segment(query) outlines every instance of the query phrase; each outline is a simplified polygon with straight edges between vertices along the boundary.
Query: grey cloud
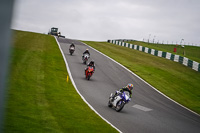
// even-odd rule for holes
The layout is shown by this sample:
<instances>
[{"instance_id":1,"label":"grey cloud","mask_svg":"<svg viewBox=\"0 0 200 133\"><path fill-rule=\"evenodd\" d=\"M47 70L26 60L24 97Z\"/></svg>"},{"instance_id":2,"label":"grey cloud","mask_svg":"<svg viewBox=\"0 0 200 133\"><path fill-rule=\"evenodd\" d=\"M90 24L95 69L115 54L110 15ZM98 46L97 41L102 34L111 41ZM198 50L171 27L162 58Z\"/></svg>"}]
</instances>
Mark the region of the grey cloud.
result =
<instances>
[{"instance_id":1,"label":"grey cloud","mask_svg":"<svg viewBox=\"0 0 200 133\"><path fill-rule=\"evenodd\" d=\"M183 38L188 42L200 44L200 39L198 38L200 34L198 24L200 20L200 16L198 14L200 10L200 1L198 0L124 0L61 0L46 0L41 1L37 0L32 1L18 0L16 4L12 28L43 33L53 26L58 27L64 36L71 38L87 40L101 40L106 41L107 39L126 38L141 40L150 36L148 35L155 36L158 40L178 41Z\"/></svg>"}]
</instances>

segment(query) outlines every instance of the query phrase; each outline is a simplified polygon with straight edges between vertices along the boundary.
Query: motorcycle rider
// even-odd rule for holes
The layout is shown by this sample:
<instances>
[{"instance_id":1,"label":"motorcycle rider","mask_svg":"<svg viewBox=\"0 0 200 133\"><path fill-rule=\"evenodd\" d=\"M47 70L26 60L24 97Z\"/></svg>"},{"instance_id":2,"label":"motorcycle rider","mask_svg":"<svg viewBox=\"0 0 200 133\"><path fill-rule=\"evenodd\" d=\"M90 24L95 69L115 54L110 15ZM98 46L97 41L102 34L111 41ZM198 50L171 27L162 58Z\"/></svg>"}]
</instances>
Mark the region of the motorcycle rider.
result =
<instances>
[{"instance_id":1,"label":"motorcycle rider","mask_svg":"<svg viewBox=\"0 0 200 133\"><path fill-rule=\"evenodd\" d=\"M86 49L86 50L83 54L83 55L87 53L88 54L90 55L90 53L88 49Z\"/></svg>"},{"instance_id":2,"label":"motorcycle rider","mask_svg":"<svg viewBox=\"0 0 200 133\"><path fill-rule=\"evenodd\" d=\"M89 54L90 57L90 53L88 49L85 49L87 50L83 53L82 60L84 58L84 54Z\"/></svg>"},{"instance_id":3,"label":"motorcycle rider","mask_svg":"<svg viewBox=\"0 0 200 133\"><path fill-rule=\"evenodd\" d=\"M73 42L72 41L72 45L71 43L69 50L71 47L74 47L75 50L75 46Z\"/></svg>"},{"instance_id":4,"label":"motorcycle rider","mask_svg":"<svg viewBox=\"0 0 200 133\"><path fill-rule=\"evenodd\" d=\"M132 97L133 84L129 83L128 85L122 88L118 91L115 91L117 92L113 95L112 100L113 102L114 98L115 97L120 93L118 92L124 92L125 91L129 92L129 95L131 99Z\"/></svg>"},{"instance_id":5,"label":"motorcycle rider","mask_svg":"<svg viewBox=\"0 0 200 133\"><path fill-rule=\"evenodd\" d=\"M93 59L91 62L90 60L90 64L89 62L86 69L85 68L85 73L86 75L86 70L87 72L89 65L91 68L92 66L95 72L95 64Z\"/></svg>"}]
</instances>

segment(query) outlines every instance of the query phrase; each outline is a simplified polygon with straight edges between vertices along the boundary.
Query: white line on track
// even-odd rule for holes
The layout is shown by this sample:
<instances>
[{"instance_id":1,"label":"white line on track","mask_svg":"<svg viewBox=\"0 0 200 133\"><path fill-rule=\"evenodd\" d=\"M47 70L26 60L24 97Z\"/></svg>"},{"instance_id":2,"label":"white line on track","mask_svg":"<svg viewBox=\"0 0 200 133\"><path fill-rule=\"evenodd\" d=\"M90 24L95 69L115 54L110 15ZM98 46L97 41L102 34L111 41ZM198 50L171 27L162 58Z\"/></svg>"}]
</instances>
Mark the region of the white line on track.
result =
<instances>
[{"instance_id":1,"label":"white line on track","mask_svg":"<svg viewBox=\"0 0 200 133\"><path fill-rule=\"evenodd\" d=\"M170 98L163 93L158 90L154 87L148 83L143 79L137 75L127 68L118 62L114 60L108 56L104 54L90 46L84 43L84 44L94 50L108 58L122 67L128 71L135 76L141 80L153 89L168 99L172 101L180 106L193 113L197 115L198 116L200 116L199 114L182 105Z\"/></svg>"},{"instance_id":2,"label":"white line on track","mask_svg":"<svg viewBox=\"0 0 200 133\"><path fill-rule=\"evenodd\" d=\"M113 125L107 120L96 111L86 100L81 94L77 88L75 83L72 77L72 75L68 65L68 63L65 57L60 45L59 42L58 42L56 37L54 36L57 43L61 52L65 62L68 73L71 81L78 94L79 94L85 103L98 115L105 121L119 132L122 133L120 130Z\"/></svg>"},{"instance_id":3,"label":"white line on track","mask_svg":"<svg viewBox=\"0 0 200 133\"><path fill-rule=\"evenodd\" d=\"M84 43L87 46L101 54L108 58L122 67L134 75L145 83L153 89L162 95L175 103L191 112L199 116L200 116L199 114L189 109L175 101L170 98L161 92L159 91L144 80L140 77L121 64L114 60L108 56L104 54L90 46ZM75 83L72 77L69 67L63 52L58 41L57 40L56 36L55 39L58 45L64 59L67 69L67 70L69 74L70 80L71 78L72 83L74 86L77 92L81 97L86 104L88 104L89 107L98 115L105 121L109 124L119 132L122 133L122 132L108 121L97 112L85 99L80 93L77 88Z\"/></svg>"},{"instance_id":4,"label":"white line on track","mask_svg":"<svg viewBox=\"0 0 200 133\"><path fill-rule=\"evenodd\" d=\"M146 107L136 104L131 107L133 107L141 110L147 112L148 111L152 111L152 109Z\"/></svg>"}]
</instances>

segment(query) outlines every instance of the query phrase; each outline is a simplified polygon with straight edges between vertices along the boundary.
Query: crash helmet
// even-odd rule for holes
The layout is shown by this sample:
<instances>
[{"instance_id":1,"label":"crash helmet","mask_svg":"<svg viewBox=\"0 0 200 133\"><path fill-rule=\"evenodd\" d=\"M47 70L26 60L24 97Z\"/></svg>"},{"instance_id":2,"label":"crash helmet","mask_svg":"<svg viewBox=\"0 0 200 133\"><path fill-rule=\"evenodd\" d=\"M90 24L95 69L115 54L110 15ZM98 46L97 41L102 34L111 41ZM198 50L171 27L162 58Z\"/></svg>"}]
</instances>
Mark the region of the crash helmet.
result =
<instances>
[{"instance_id":1,"label":"crash helmet","mask_svg":"<svg viewBox=\"0 0 200 133\"><path fill-rule=\"evenodd\" d=\"M127 88L131 91L133 88L133 84L129 83L127 86Z\"/></svg>"},{"instance_id":2,"label":"crash helmet","mask_svg":"<svg viewBox=\"0 0 200 133\"><path fill-rule=\"evenodd\" d=\"M87 48L86 51L89 51Z\"/></svg>"},{"instance_id":3,"label":"crash helmet","mask_svg":"<svg viewBox=\"0 0 200 133\"><path fill-rule=\"evenodd\" d=\"M94 60L91 60L90 64L94 65Z\"/></svg>"}]
</instances>

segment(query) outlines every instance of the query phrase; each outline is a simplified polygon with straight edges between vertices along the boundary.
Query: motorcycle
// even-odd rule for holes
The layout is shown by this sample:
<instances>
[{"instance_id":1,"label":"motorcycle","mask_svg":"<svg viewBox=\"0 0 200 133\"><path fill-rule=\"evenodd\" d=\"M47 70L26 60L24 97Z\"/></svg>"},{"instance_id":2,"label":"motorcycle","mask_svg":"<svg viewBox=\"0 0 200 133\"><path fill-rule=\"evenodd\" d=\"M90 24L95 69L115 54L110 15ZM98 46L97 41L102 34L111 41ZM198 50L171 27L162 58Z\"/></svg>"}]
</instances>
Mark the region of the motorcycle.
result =
<instances>
[{"instance_id":1,"label":"motorcycle","mask_svg":"<svg viewBox=\"0 0 200 133\"><path fill-rule=\"evenodd\" d=\"M94 72L94 68L90 66L87 67L89 68L85 71L86 79L88 79L89 80L93 74Z\"/></svg>"},{"instance_id":2,"label":"motorcycle","mask_svg":"<svg viewBox=\"0 0 200 133\"><path fill-rule=\"evenodd\" d=\"M87 53L83 55L82 58L84 64L86 64L89 58L90 58L89 53L88 55Z\"/></svg>"},{"instance_id":3,"label":"motorcycle","mask_svg":"<svg viewBox=\"0 0 200 133\"><path fill-rule=\"evenodd\" d=\"M119 112L123 109L124 105L128 103L131 99L125 92L116 91L117 95L118 96L113 97L114 94L112 92L109 98L108 105L108 107L112 107L113 108L118 112Z\"/></svg>"},{"instance_id":4,"label":"motorcycle","mask_svg":"<svg viewBox=\"0 0 200 133\"><path fill-rule=\"evenodd\" d=\"M70 47L69 50L70 55L72 55L74 53L75 49L75 47Z\"/></svg>"}]
</instances>

